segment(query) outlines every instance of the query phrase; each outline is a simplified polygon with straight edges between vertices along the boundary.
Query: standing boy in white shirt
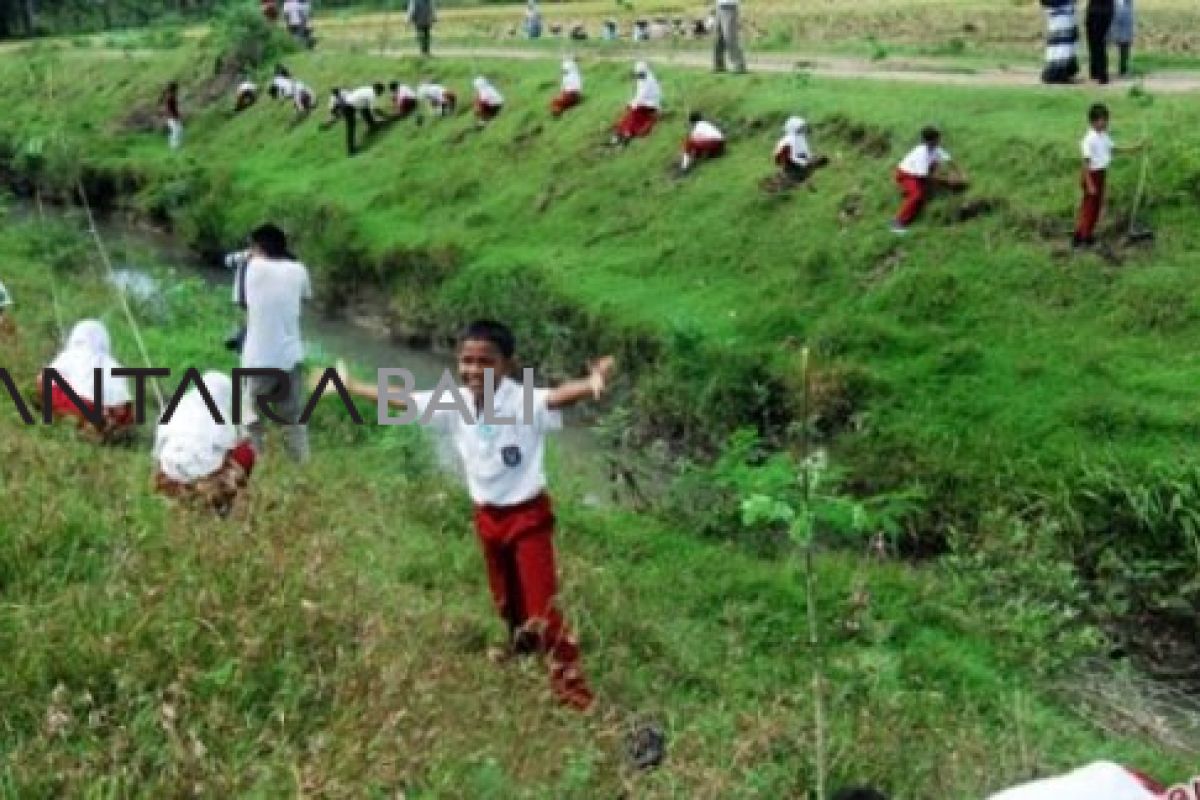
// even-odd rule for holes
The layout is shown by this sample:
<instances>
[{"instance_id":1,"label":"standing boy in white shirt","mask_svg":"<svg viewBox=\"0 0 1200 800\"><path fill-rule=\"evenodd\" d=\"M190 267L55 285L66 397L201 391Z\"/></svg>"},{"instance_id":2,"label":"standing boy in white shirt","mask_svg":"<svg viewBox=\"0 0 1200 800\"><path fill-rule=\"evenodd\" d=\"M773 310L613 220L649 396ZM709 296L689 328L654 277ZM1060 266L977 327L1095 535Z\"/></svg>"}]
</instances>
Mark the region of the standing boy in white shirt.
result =
<instances>
[{"instance_id":1,"label":"standing boy in white shirt","mask_svg":"<svg viewBox=\"0 0 1200 800\"><path fill-rule=\"evenodd\" d=\"M1094 233L1102 212L1105 197L1107 169L1114 153L1135 152L1143 148L1144 143L1126 148L1119 148L1115 146L1108 132L1109 112L1105 104L1095 104L1088 110L1089 128L1081 143L1081 149L1083 160L1081 180L1083 195L1076 228L1073 238L1073 246L1077 248L1090 246L1095 243Z\"/></svg>"},{"instance_id":2,"label":"standing boy in white shirt","mask_svg":"<svg viewBox=\"0 0 1200 800\"><path fill-rule=\"evenodd\" d=\"M922 143L910 151L897 167L895 180L904 197L904 201L892 225L891 231L896 234L906 234L909 226L923 207L933 186L938 185L961 188L966 186L965 176L951 161L951 155L940 146L941 134L937 128L930 126L923 129L921 135ZM944 165L949 165L950 175L947 179L938 173Z\"/></svg>"},{"instance_id":3,"label":"standing boy in white shirt","mask_svg":"<svg viewBox=\"0 0 1200 800\"><path fill-rule=\"evenodd\" d=\"M586 711L594 700L581 669L579 646L556 604L558 591L553 540L554 518L542 468L546 433L562 427L560 410L585 400L600 398L614 363L610 356L592 363L589 378L567 382L553 389L535 389L528 399L523 387L508 377L514 369L515 339L506 325L491 321L476 321L467 328L459 346L457 360L461 385L453 390L411 393L411 413L449 435L464 467L469 492L474 504L474 521L486 563L489 584L495 607L508 624L510 654L539 652L548 658L552 693L560 703ZM343 376L342 382L351 393L380 402L378 389ZM485 371L490 371L495 388L490 416L484 411L488 379ZM387 405L408 409L410 403L388 396ZM468 407L474 419L462 412ZM455 402L464 409L449 408Z\"/></svg>"},{"instance_id":4,"label":"standing boy in white shirt","mask_svg":"<svg viewBox=\"0 0 1200 800\"><path fill-rule=\"evenodd\" d=\"M250 376L247 381L243 410L247 430L256 452L263 453L266 421L259 415L259 403L270 400L274 403L273 411L283 426L286 449L293 460L303 463L308 457L307 428L301 423L304 355L300 326L302 302L312 298L311 286L307 269L290 254L284 232L274 225L266 224L251 233L251 254L240 283L235 283L234 301L244 303L246 311L246 332L241 354L241 368L280 370L288 375L287 387L281 387L273 377Z\"/></svg>"}]
</instances>

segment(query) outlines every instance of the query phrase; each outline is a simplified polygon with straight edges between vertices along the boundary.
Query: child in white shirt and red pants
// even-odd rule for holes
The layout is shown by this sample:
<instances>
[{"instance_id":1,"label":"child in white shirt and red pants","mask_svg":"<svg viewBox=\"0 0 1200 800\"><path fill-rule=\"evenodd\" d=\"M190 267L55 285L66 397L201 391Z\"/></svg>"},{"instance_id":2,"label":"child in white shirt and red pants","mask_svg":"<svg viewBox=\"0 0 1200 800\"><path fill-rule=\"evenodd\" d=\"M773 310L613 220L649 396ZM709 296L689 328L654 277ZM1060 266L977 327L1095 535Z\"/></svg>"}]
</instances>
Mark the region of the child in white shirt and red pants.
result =
<instances>
[{"instance_id":1,"label":"child in white shirt and red pants","mask_svg":"<svg viewBox=\"0 0 1200 800\"><path fill-rule=\"evenodd\" d=\"M1095 243L1095 230L1101 215L1105 198L1107 169L1114 153L1135 152L1143 147L1144 143L1126 148L1116 148L1108 132L1109 112L1104 104L1094 104L1089 110L1089 128L1081 143L1083 162L1081 180L1083 196L1072 244L1076 248L1091 246Z\"/></svg>"},{"instance_id":2,"label":"child in white shirt and red pants","mask_svg":"<svg viewBox=\"0 0 1200 800\"><path fill-rule=\"evenodd\" d=\"M549 659L552 694L560 703L586 711L595 700L581 669L579 646L556 603L558 590L553 539L555 520L546 487L543 460L546 433L561 427L561 409L601 395L614 362L608 356L592 364L589 377L548 389L525 390L508 376L514 368L515 338L506 326L493 321L478 321L468 326L456 355L461 386L445 391L412 392L410 402L388 393L385 404L405 409L449 436L464 465L468 489L474 505L474 523L481 544L494 605L507 624L510 638L506 655L541 653ZM381 402L378 389L343 376L342 381L349 392ZM496 381L494 396L489 396L487 370ZM490 420L484 405L490 398Z\"/></svg>"},{"instance_id":3,"label":"child in white shirt and red pants","mask_svg":"<svg viewBox=\"0 0 1200 800\"><path fill-rule=\"evenodd\" d=\"M948 168L953 172L947 179L938 174L942 166L951 163L950 154L940 146L941 134L937 128L927 126L921 133L922 143L910 151L897 167L895 180L904 197L902 205L892 224L891 231L896 234L908 233L908 227L923 207L933 186L940 185L955 188L965 187L965 177L954 165Z\"/></svg>"}]
</instances>

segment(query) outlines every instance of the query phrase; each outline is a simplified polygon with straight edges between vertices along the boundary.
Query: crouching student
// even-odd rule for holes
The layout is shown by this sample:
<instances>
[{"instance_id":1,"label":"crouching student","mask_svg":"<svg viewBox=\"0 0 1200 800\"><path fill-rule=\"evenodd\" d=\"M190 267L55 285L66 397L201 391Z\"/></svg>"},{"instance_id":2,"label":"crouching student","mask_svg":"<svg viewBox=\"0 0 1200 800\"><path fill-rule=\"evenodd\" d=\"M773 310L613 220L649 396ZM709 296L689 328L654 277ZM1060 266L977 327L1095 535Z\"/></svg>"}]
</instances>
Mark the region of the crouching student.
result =
<instances>
[{"instance_id":1,"label":"crouching student","mask_svg":"<svg viewBox=\"0 0 1200 800\"><path fill-rule=\"evenodd\" d=\"M268 96L274 100L291 99L297 112L297 120L304 118L316 108L316 97L312 89L301 81L292 77L284 67L277 67L276 72L268 89Z\"/></svg>"},{"instance_id":2,"label":"crouching student","mask_svg":"<svg viewBox=\"0 0 1200 800\"><path fill-rule=\"evenodd\" d=\"M684 143L680 168L681 172L687 172L699 159L718 158L725 154L725 140L721 131L712 123L704 119L700 112L692 112L689 117L690 132Z\"/></svg>"},{"instance_id":3,"label":"crouching student","mask_svg":"<svg viewBox=\"0 0 1200 800\"><path fill-rule=\"evenodd\" d=\"M940 146L941 134L937 128L931 126L923 129L921 135L922 142L908 153L898 166L895 175L895 180L904 198L902 205L891 226L892 232L899 235L906 234L909 226L919 213L935 186L961 190L966 187L966 177L951 161L951 155ZM946 176L941 174L944 166L951 173Z\"/></svg>"},{"instance_id":4,"label":"crouching student","mask_svg":"<svg viewBox=\"0 0 1200 800\"><path fill-rule=\"evenodd\" d=\"M611 145L627 145L632 139L647 136L652 132L661 109L662 97L661 87L646 62L637 62L634 71L636 83L634 97L615 127Z\"/></svg>"},{"instance_id":5,"label":"crouching student","mask_svg":"<svg viewBox=\"0 0 1200 800\"><path fill-rule=\"evenodd\" d=\"M773 155L775 163L780 169L779 179L786 185L802 183L816 170L829 164L825 156L813 157L808 140L809 127L802 117L792 116L785 122L782 136L777 144Z\"/></svg>"},{"instance_id":6,"label":"crouching student","mask_svg":"<svg viewBox=\"0 0 1200 800\"><path fill-rule=\"evenodd\" d=\"M504 103L504 98L489 80L483 76L475 77L473 85L475 90L474 108L476 117L478 123L484 123L495 119L501 111Z\"/></svg>"},{"instance_id":7,"label":"crouching student","mask_svg":"<svg viewBox=\"0 0 1200 800\"><path fill-rule=\"evenodd\" d=\"M237 87L235 95L235 102L233 112L236 114L241 112L255 104L258 94L258 90L257 86L254 82L247 80L243 80Z\"/></svg>"},{"instance_id":8,"label":"crouching student","mask_svg":"<svg viewBox=\"0 0 1200 800\"><path fill-rule=\"evenodd\" d=\"M255 462L256 454L248 439L241 438L232 420L233 384L229 377L220 372L206 372L201 381L220 418L215 417L198 388L191 388L180 401L169 421L160 424L156 433L153 455L156 460L156 469L153 481L155 490L168 498L198 501L224 516L230 511L239 493L246 487Z\"/></svg>"},{"instance_id":9,"label":"crouching student","mask_svg":"<svg viewBox=\"0 0 1200 800\"><path fill-rule=\"evenodd\" d=\"M1066 774L1025 784L1005 790L991 796L986 800L1165 800L1167 789L1141 774L1110 762L1096 762Z\"/></svg>"},{"instance_id":10,"label":"crouching student","mask_svg":"<svg viewBox=\"0 0 1200 800\"><path fill-rule=\"evenodd\" d=\"M375 113L375 98L384 94L385 89L382 82L348 91L337 88L332 89L329 106L331 116L322 126L323 131L341 119L345 124L348 156L355 156L358 151L355 136L356 118L361 115L368 128L368 136L378 129L380 122Z\"/></svg>"},{"instance_id":11,"label":"crouching student","mask_svg":"<svg viewBox=\"0 0 1200 800\"><path fill-rule=\"evenodd\" d=\"M594 699L582 672L579 646L555 601L559 594L553 539L555 521L542 464L547 433L562 427L561 409L601 396L613 366L611 357L593 363L589 377L548 389L532 390L532 418L526 418L526 399L523 387L509 377L514 368L515 338L506 326L493 321L477 321L467 328L458 348L457 363L462 386L456 389L458 403L470 409L470 416L450 407L450 392L416 392L411 395L414 412L450 437L464 467L469 492L474 504L474 522L485 560L490 590L495 607L507 624L509 636L505 656L537 652L548 658L552 693L559 702L582 711L589 708ZM378 401L377 387L342 378L351 393ZM487 393L485 371L496 377L495 392L491 395L493 424L482 414ZM406 402L388 399L390 405L406 409Z\"/></svg>"},{"instance_id":12,"label":"crouching student","mask_svg":"<svg viewBox=\"0 0 1200 800\"><path fill-rule=\"evenodd\" d=\"M432 116L449 117L455 115L457 108L457 96L454 92L439 84L430 82L423 82L417 88L418 99L426 101L429 105Z\"/></svg>"},{"instance_id":13,"label":"crouching student","mask_svg":"<svg viewBox=\"0 0 1200 800\"><path fill-rule=\"evenodd\" d=\"M97 320L83 320L73 327L65 347L50 364L80 401L78 405L56 381L50 387L50 404L55 418L74 419L82 433L94 441L111 443L127 439L133 433L134 411L127 378L114 376L112 371L123 368L112 356L110 338L105 326ZM36 401L40 406L49 377L44 370L38 374ZM101 395L96 397L95 382L98 370L101 380ZM88 418L98 414L99 421Z\"/></svg>"},{"instance_id":14,"label":"crouching student","mask_svg":"<svg viewBox=\"0 0 1200 800\"><path fill-rule=\"evenodd\" d=\"M0 283L0 338L9 338L15 335L16 331L16 327L10 311L13 304L11 296L1 281Z\"/></svg>"},{"instance_id":15,"label":"crouching student","mask_svg":"<svg viewBox=\"0 0 1200 800\"><path fill-rule=\"evenodd\" d=\"M418 95L409 85L394 81L389 84L389 90L393 103L392 115L394 119L404 119L412 115L418 109Z\"/></svg>"},{"instance_id":16,"label":"crouching student","mask_svg":"<svg viewBox=\"0 0 1200 800\"><path fill-rule=\"evenodd\" d=\"M552 100L550 107L551 112L554 117L559 117L569 109L575 107L581 102L582 94L582 76L578 65L574 59L568 58L563 60L562 67L563 76L560 93Z\"/></svg>"}]
</instances>

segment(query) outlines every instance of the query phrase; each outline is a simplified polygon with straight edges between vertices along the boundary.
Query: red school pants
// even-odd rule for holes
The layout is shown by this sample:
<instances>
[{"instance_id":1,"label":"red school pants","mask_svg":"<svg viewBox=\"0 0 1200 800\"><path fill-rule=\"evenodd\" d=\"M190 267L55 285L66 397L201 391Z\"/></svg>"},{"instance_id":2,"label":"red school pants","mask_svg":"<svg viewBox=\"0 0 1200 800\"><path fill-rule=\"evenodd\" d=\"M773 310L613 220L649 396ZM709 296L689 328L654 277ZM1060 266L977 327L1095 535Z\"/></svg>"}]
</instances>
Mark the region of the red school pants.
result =
<instances>
[{"instance_id":1,"label":"red school pants","mask_svg":"<svg viewBox=\"0 0 1200 800\"><path fill-rule=\"evenodd\" d=\"M908 226L916 217L925 203L928 191L928 178L912 175L897 168L895 175L895 180L903 195L904 199L895 221L902 226Z\"/></svg>"},{"instance_id":2,"label":"red school pants","mask_svg":"<svg viewBox=\"0 0 1200 800\"><path fill-rule=\"evenodd\" d=\"M1100 218L1105 197L1106 179L1106 170L1092 170L1081 178L1081 186L1083 194L1076 231L1076 239L1087 242L1093 238L1096 226ZM1096 194L1088 194L1087 187L1087 180L1089 174L1096 189Z\"/></svg>"},{"instance_id":3,"label":"red school pants","mask_svg":"<svg viewBox=\"0 0 1200 800\"><path fill-rule=\"evenodd\" d=\"M694 138L689 136L684 143L684 152L689 156L696 159L705 158L714 158L722 156L725 151L725 144L724 140L707 140Z\"/></svg>"},{"instance_id":4,"label":"red school pants","mask_svg":"<svg viewBox=\"0 0 1200 800\"><path fill-rule=\"evenodd\" d=\"M551 102L551 111L554 116L559 116L567 110L578 105L581 99L580 93L563 91L558 94Z\"/></svg>"},{"instance_id":5,"label":"red school pants","mask_svg":"<svg viewBox=\"0 0 1200 800\"><path fill-rule=\"evenodd\" d=\"M497 117L501 110L502 106L493 104L477 99L474 104L474 108L476 116L479 120L489 121Z\"/></svg>"},{"instance_id":6,"label":"red school pants","mask_svg":"<svg viewBox=\"0 0 1200 800\"><path fill-rule=\"evenodd\" d=\"M646 136L651 133L657 120L658 113L656 109L642 106L628 108L615 126L615 130L618 136L628 139Z\"/></svg>"},{"instance_id":7,"label":"red school pants","mask_svg":"<svg viewBox=\"0 0 1200 800\"><path fill-rule=\"evenodd\" d=\"M516 643L523 637L533 637L538 650L550 658L552 689L560 700L584 709L592 701L580 670L580 649L555 602L558 590L553 542L554 518L549 498L543 493L528 501L507 507L477 505L473 516L484 556L494 605L507 624Z\"/></svg>"}]
</instances>

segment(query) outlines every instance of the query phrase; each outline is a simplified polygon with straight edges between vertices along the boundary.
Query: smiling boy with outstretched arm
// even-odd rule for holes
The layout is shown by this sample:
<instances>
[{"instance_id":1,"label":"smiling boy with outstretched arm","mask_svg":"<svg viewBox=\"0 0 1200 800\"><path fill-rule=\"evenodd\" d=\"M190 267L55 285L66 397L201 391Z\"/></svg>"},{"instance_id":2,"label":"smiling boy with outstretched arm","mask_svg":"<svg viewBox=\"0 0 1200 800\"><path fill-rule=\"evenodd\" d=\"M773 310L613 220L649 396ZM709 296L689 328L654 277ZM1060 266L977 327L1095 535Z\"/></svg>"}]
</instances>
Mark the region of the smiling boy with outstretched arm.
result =
<instances>
[{"instance_id":1,"label":"smiling boy with outstretched arm","mask_svg":"<svg viewBox=\"0 0 1200 800\"><path fill-rule=\"evenodd\" d=\"M474 505L474 522L484 556L494 605L509 627L507 654L539 653L549 658L552 693L559 702L582 711L591 707L594 698L581 669L579 644L564 620L556 601L558 590L553 537L555 520L547 491L543 463L546 432L562 428L561 409L601 396L614 363L610 356L592 362L588 377L547 389L532 389L532 396L510 377L514 369L515 341L512 332L502 323L484 320L472 323L463 334L456 358L461 385L451 389L410 393L411 402L386 393L386 406L405 409L449 436L464 468L468 489ZM379 388L340 376L349 393L380 402ZM496 384L489 413L484 412L489 370Z\"/></svg>"}]
</instances>

